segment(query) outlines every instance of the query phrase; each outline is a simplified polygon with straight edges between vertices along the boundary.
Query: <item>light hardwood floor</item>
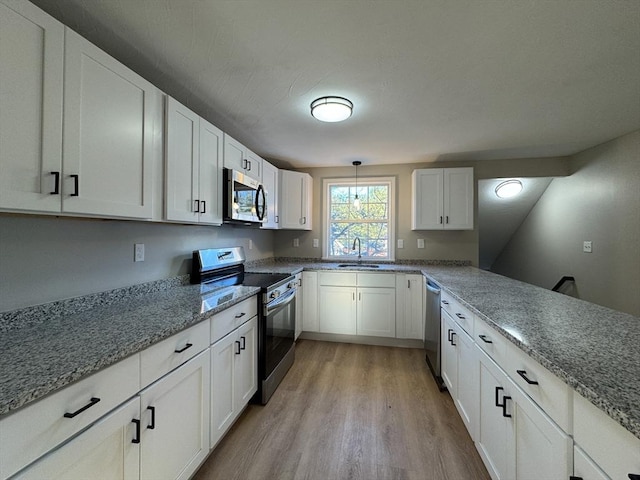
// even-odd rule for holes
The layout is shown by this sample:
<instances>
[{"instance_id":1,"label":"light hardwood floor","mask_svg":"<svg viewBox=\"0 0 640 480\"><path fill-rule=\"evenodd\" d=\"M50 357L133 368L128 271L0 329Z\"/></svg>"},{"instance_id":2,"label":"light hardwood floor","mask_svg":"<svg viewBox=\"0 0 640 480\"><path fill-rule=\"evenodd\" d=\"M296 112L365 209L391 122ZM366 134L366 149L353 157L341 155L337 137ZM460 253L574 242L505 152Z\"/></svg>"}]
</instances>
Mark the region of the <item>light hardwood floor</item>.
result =
<instances>
[{"instance_id":1,"label":"light hardwood floor","mask_svg":"<svg viewBox=\"0 0 640 480\"><path fill-rule=\"evenodd\" d=\"M194 480L275 480L288 479L331 480L335 479L470 480L490 478L448 394L439 392L428 370L422 350L323 342L304 340L296 344L296 362L266 406L250 405L196 474Z\"/></svg>"}]
</instances>

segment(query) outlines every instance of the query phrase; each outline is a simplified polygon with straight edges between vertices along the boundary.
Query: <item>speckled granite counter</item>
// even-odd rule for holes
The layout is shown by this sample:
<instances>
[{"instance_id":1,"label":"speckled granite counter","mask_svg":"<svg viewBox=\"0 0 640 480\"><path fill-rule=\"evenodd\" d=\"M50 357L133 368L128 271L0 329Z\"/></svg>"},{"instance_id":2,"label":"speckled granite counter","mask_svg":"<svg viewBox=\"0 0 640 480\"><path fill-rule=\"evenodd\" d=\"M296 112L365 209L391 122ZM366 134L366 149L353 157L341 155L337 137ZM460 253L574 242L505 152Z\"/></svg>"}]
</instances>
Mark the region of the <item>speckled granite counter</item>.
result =
<instances>
[{"instance_id":1,"label":"speckled granite counter","mask_svg":"<svg viewBox=\"0 0 640 480\"><path fill-rule=\"evenodd\" d=\"M422 273L437 283L472 310L505 337L548 369L640 439L640 318L603 307L472 267L430 264L396 264L382 265L379 269L337 268L338 264L314 260L279 259L250 265L251 271L276 271L280 273L296 273L303 270L347 270L416 273Z\"/></svg>"},{"instance_id":2,"label":"speckled granite counter","mask_svg":"<svg viewBox=\"0 0 640 480\"><path fill-rule=\"evenodd\" d=\"M0 331L2 335L2 348L0 352L0 415L5 414L134 354L257 293L260 288L237 286L202 294L199 285L185 285L185 278L177 281L159 282L97 294L0 314Z\"/></svg>"}]
</instances>

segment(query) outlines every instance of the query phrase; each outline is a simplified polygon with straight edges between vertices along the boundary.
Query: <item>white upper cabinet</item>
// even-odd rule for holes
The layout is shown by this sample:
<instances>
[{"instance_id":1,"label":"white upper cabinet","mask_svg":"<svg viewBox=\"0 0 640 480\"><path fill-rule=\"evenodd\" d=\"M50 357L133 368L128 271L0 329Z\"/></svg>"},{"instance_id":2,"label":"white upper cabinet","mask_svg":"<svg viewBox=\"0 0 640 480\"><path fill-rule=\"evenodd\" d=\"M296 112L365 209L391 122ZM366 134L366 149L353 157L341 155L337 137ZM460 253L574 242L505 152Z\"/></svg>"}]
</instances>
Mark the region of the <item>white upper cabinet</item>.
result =
<instances>
[{"instance_id":1,"label":"white upper cabinet","mask_svg":"<svg viewBox=\"0 0 640 480\"><path fill-rule=\"evenodd\" d=\"M168 97L166 109L166 155L165 216L166 220L195 223L222 224L222 203L222 171L221 163L223 148L223 132L172 98Z\"/></svg>"},{"instance_id":2,"label":"white upper cabinet","mask_svg":"<svg viewBox=\"0 0 640 480\"><path fill-rule=\"evenodd\" d=\"M62 107L64 44L64 25L31 4L26 2L8 2L12 7L0 3L0 209L51 212L59 212L61 207L59 182L62 158Z\"/></svg>"},{"instance_id":3,"label":"white upper cabinet","mask_svg":"<svg viewBox=\"0 0 640 480\"><path fill-rule=\"evenodd\" d=\"M279 229L278 196L279 174L277 168L268 162L264 161L262 164L262 181L265 192L267 205L267 210L265 220L262 225L262 228L269 229Z\"/></svg>"},{"instance_id":4,"label":"white upper cabinet","mask_svg":"<svg viewBox=\"0 0 640 480\"><path fill-rule=\"evenodd\" d=\"M232 137L224 133L224 168L232 169L243 173L261 182L262 180L262 158L258 156Z\"/></svg>"},{"instance_id":5,"label":"white upper cabinet","mask_svg":"<svg viewBox=\"0 0 640 480\"><path fill-rule=\"evenodd\" d=\"M68 28L65 31L64 133L63 149L64 167L62 178L63 212L103 216L147 219L152 217L152 189L154 158L158 151L154 147L154 130L162 121L162 112L158 107L159 89Z\"/></svg>"},{"instance_id":6,"label":"white upper cabinet","mask_svg":"<svg viewBox=\"0 0 640 480\"><path fill-rule=\"evenodd\" d=\"M412 174L412 230L473 230L474 204L474 183L472 166L463 168L427 169L414 170Z\"/></svg>"},{"instance_id":7,"label":"white upper cabinet","mask_svg":"<svg viewBox=\"0 0 640 480\"><path fill-rule=\"evenodd\" d=\"M278 205L279 209L280 229L312 230L312 177L306 173L284 170L279 170L279 200Z\"/></svg>"}]
</instances>

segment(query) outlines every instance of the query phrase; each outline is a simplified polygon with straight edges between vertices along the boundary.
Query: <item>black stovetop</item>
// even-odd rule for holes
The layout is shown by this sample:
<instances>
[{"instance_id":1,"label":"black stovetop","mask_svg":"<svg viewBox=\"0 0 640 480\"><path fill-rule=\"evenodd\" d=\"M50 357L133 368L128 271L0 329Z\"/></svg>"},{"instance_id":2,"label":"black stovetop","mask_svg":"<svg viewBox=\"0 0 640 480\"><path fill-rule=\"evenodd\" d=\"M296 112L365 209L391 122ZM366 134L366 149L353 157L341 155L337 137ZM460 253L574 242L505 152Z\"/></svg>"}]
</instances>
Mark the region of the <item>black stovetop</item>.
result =
<instances>
[{"instance_id":1,"label":"black stovetop","mask_svg":"<svg viewBox=\"0 0 640 480\"><path fill-rule=\"evenodd\" d=\"M260 287L266 289L276 285L286 279L292 278L292 275L288 274L270 273L245 273L243 278L242 284L248 286L255 286Z\"/></svg>"}]
</instances>

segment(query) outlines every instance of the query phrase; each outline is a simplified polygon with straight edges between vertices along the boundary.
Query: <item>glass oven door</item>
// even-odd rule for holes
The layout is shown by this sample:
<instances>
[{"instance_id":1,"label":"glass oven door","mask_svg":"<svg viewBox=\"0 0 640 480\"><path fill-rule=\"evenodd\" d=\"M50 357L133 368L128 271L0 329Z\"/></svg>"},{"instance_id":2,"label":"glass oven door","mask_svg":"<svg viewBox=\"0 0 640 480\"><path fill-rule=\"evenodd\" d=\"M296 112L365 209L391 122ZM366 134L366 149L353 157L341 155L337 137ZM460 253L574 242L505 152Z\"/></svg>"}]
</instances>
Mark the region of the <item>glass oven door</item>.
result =
<instances>
[{"instance_id":1,"label":"glass oven door","mask_svg":"<svg viewBox=\"0 0 640 480\"><path fill-rule=\"evenodd\" d=\"M296 288L291 288L282 295L265 306L265 322L266 331L264 347L265 351L265 379L270 375L294 344L295 332L295 302Z\"/></svg>"}]
</instances>

